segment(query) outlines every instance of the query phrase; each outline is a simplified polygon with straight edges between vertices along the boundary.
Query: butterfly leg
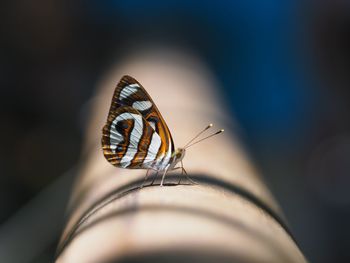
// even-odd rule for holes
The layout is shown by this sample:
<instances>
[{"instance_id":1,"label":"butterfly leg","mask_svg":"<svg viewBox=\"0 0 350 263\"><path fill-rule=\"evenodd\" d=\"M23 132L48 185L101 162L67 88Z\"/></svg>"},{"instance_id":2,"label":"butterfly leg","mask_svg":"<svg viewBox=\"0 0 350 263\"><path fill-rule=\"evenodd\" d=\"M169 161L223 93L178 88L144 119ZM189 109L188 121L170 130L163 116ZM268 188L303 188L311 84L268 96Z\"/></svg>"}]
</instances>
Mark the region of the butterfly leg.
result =
<instances>
[{"instance_id":1,"label":"butterfly leg","mask_svg":"<svg viewBox=\"0 0 350 263\"><path fill-rule=\"evenodd\" d=\"M185 172L186 174L187 176L187 174L184 168L182 166L175 169L181 169L181 175L179 180L178 185L180 185L182 178L182 177L184 174Z\"/></svg>"},{"instance_id":2,"label":"butterfly leg","mask_svg":"<svg viewBox=\"0 0 350 263\"><path fill-rule=\"evenodd\" d=\"M170 171L176 171L174 170L182 169L182 167L177 167L175 168L174 168ZM179 182L177 183L180 184L181 180L181 176L183 175L183 171L182 171Z\"/></svg>"},{"instance_id":3,"label":"butterfly leg","mask_svg":"<svg viewBox=\"0 0 350 263\"><path fill-rule=\"evenodd\" d=\"M178 185L180 185L182 179L183 173L183 167L179 167L175 169L181 169L181 173L180 178L178 182Z\"/></svg>"},{"instance_id":4,"label":"butterfly leg","mask_svg":"<svg viewBox=\"0 0 350 263\"><path fill-rule=\"evenodd\" d=\"M169 167L169 164L168 164L165 169L163 174L160 186L163 186L164 179L166 174Z\"/></svg>"},{"instance_id":5,"label":"butterfly leg","mask_svg":"<svg viewBox=\"0 0 350 263\"><path fill-rule=\"evenodd\" d=\"M142 189L144 186L145 182L146 182L149 175L149 173L151 169L148 169L146 173L146 175L143 182L139 188L140 189Z\"/></svg>"},{"instance_id":6,"label":"butterfly leg","mask_svg":"<svg viewBox=\"0 0 350 263\"><path fill-rule=\"evenodd\" d=\"M183 165L182 159L181 161L181 167L183 172L182 175L184 173L187 179L193 184L199 184L197 183L190 178L187 173ZM179 182L180 184L181 180L181 178Z\"/></svg>"},{"instance_id":7,"label":"butterfly leg","mask_svg":"<svg viewBox=\"0 0 350 263\"><path fill-rule=\"evenodd\" d=\"M156 180L158 176L159 171L157 169L156 172L154 176L154 178L151 184L152 186Z\"/></svg>"}]
</instances>

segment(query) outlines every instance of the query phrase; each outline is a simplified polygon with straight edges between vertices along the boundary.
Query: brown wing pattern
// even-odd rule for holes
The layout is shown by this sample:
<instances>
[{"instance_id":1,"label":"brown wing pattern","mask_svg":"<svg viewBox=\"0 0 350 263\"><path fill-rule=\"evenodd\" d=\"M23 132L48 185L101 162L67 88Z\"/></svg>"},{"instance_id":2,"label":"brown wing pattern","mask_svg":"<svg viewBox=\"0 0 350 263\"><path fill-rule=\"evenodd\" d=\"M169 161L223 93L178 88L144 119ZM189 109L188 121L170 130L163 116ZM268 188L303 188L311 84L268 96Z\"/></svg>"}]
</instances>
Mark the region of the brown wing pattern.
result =
<instances>
[{"instance_id":1,"label":"brown wing pattern","mask_svg":"<svg viewBox=\"0 0 350 263\"><path fill-rule=\"evenodd\" d=\"M164 120L155 104L150 96L141 84L135 79L130 76L126 75L121 79L116 88L113 97L110 112L114 111L116 109L121 106L130 106L134 108L139 111L144 118L152 125L154 124L155 129L162 139L163 144L162 149L164 148L164 152L168 152L165 143L172 147L172 153L174 150L174 145L171 134ZM135 107L135 102L141 102L138 103L139 107ZM143 105L144 110L141 109Z\"/></svg>"},{"instance_id":2,"label":"brown wing pattern","mask_svg":"<svg viewBox=\"0 0 350 263\"><path fill-rule=\"evenodd\" d=\"M161 138L159 136L138 111L131 107L127 106L122 106L108 116L107 122L103 128L102 143L103 152L106 159L112 164L118 167L135 169L142 168L149 168L153 166L155 158L159 154L161 142Z\"/></svg>"},{"instance_id":3,"label":"brown wing pattern","mask_svg":"<svg viewBox=\"0 0 350 263\"><path fill-rule=\"evenodd\" d=\"M117 166L128 168L145 168L154 164L153 167L157 169L163 169L168 163L174 151L174 144L169 130L162 116L151 98L141 84L133 78L129 76L124 76L120 81L117 86L114 93L108 117L107 123L103 129L103 134L102 143L105 155L108 161ZM123 127L113 127L113 123L123 112L125 117L127 112L132 112L133 114L142 116L142 123L143 130L138 132L136 128L140 129L139 117L133 120L131 119L117 122L119 126L123 126L123 121L129 124L124 126L126 127L123 134L118 132L123 137L123 141L113 138L114 135L110 128L122 130ZM133 153L130 147L134 147L130 143L136 143L136 139L139 139L138 148L133 160L130 164L122 162L128 158L123 156ZM134 140L126 137L126 136L133 134L138 136ZM159 138L160 140L160 145L155 157L153 157L154 151L158 148ZM155 148L147 151L144 149L150 147ZM116 152L113 147L117 147L116 150L121 150ZM106 148L111 150L106 152Z\"/></svg>"}]
</instances>

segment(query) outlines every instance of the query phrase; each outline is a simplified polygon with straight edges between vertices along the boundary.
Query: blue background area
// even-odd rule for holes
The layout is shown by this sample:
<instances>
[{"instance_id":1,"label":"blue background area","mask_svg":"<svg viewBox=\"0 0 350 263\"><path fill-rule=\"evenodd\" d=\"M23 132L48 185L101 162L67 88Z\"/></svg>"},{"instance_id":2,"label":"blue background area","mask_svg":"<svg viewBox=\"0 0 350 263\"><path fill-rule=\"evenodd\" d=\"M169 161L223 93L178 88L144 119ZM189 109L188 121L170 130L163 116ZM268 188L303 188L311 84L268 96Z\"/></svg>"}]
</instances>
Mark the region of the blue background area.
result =
<instances>
[{"instance_id":1,"label":"blue background area","mask_svg":"<svg viewBox=\"0 0 350 263\"><path fill-rule=\"evenodd\" d=\"M295 47L297 43L296 35L300 25L297 20L297 1L223 1L215 2L209 1L177 1L88 1L87 12L96 23L110 23L122 21L126 24L141 27L146 25L166 31L166 28L162 28L163 20L171 20L175 24L179 17L185 17L187 24L197 20L205 24L202 28L197 28L206 43L202 47L202 56L206 58L220 80L225 90L229 95L231 108L248 135L253 138L268 137L296 141L308 124L305 120L310 118L311 111L318 94L312 94L312 90L307 87L309 80L305 80L303 73L305 69Z\"/></svg>"},{"instance_id":2,"label":"blue background area","mask_svg":"<svg viewBox=\"0 0 350 263\"><path fill-rule=\"evenodd\" d=\"M348 3L339 1L246 0L238 1L111 1L88 0L84 1L17 1L2 1L0 9L5 11L0 18L1 31L0 52L0 115L2 126L0 133L0 187L0 222L4 222L29 200L78 161L87 117L86 104L92 96L97 82L108 66L116 61L115 54L122 54L130 45L152 43L186 48L205 61L220 83L230 110L240 126L239 134L249 150L251 157L279 202L300 245L311 262L350 262L348 246L350 242L350 193L347 189L350 184L350 90L350 33L350 13Z\"/></svg>"}]
</instances>

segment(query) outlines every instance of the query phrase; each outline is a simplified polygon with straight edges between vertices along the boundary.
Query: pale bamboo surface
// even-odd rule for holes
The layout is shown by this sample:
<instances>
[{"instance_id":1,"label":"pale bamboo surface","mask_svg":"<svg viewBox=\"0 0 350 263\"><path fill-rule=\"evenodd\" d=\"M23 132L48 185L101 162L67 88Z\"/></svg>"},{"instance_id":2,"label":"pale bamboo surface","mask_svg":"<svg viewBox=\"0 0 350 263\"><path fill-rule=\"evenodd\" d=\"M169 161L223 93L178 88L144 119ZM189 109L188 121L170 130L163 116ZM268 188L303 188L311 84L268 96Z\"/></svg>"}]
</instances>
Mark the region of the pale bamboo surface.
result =
<instances>
[{"instance_id":1,"label":"pale bamboo surface","mask_svg":"<svg viewBox=\"0 0 350 263\"><path fill-rule=\"evenodd\" d=\"M161 49L133 52L133 57L127 56L114 67L101 79L96 95L91 104L91 118L87 130L84 150L80 165L80 174L71 198L68 221L60 242L58 262L118 262L128 258L135 258L136 262L147 262L155 257L161 262L174 262L186 260L188 255L204 262L233 262L307 262L283 224L282 213L241 146L236 135L239 129L225 109L225 105L220 95L219 85L210 71L202 62L187 52ZM190 185L183 180L184 185L175 185L176 175L168 174L167 186L161 187L154 185L137 190L147 171L121 169L115 168L104 159L100 143L102 127L106 119L114 89L119 79L125 74L133 76L144 86L160 110L170 129L177 147L182 146L209 123L213 123L217 129L225 128L225 133L197 145L187 151L184 161L185 168L194 180L199 181L198 185ZM271 213L267 212L259 203L265 206ZM255 198L247 198L242 192Z\"/></svg>"}]
</instances>

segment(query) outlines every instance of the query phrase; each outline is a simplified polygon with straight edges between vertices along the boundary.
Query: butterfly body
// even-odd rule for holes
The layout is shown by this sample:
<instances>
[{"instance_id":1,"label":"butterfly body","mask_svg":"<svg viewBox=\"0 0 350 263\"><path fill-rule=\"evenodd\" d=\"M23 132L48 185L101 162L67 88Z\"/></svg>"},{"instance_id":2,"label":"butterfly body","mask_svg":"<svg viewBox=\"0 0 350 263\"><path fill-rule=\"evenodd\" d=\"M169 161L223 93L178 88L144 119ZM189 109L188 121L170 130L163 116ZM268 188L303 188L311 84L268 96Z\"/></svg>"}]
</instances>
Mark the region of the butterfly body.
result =
<instances>
[{"instance_id":1,"label":"butterfly body","mask_svg":"<svg viewBox=\"0 0 350 263\"><path fill-rule=\"evenodd\" d=\"M169 169L172 170L174 169L176 165L182 161L185 155L186 151L184 148L177 148L173 155L173 157L170 163Z\"/></svg>"}]
</instances>

